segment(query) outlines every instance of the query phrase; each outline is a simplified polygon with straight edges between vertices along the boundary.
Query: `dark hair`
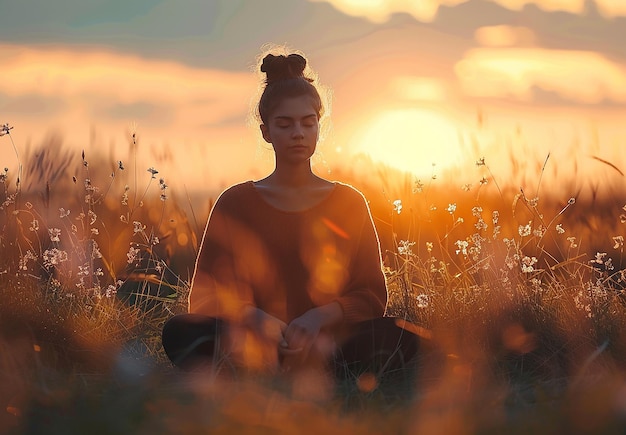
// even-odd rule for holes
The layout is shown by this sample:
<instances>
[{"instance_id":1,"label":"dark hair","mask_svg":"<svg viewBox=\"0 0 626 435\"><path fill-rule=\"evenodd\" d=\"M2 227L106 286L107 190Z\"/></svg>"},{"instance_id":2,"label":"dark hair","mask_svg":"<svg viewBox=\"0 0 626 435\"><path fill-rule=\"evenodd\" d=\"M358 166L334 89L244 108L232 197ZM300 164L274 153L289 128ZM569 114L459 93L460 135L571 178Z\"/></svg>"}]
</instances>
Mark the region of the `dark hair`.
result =
<instances>
[{"instance_id":1,"label":"dark hair","mask_svg":"<svg viewBox=\"0 0 626 435\"><path fill-rule=\"evenodd\" d=\"M265 87L258 103L258 112L262 122L267 123L269 115L280 103L285 98L297 97L308 94L311 98L319 119L322 115L324 110L321 97L316 87L312 84L313 79L305 76L304 72L307 62L303 56L294 53L287 56L283 55L276 55L269 54L264 57L260 68L261 72L266 73Z\"/></svg>"}]
</instances>

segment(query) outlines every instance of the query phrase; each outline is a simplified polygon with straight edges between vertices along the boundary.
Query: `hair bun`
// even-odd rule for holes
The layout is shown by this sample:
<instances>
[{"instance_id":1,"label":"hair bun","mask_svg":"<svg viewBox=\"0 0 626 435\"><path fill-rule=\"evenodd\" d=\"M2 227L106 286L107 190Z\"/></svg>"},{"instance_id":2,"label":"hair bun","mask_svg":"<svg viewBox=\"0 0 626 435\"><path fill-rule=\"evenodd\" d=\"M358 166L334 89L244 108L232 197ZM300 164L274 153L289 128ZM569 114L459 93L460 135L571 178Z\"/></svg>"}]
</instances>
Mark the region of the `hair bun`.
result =
<instances>
[{"instance_id":1,"label":"hair bun","mask_svg":"<svg viewBox=\"0 0 626 435\"><path fill-rule=\"evenodd\" d=\"M303 56L294 53L287 56L281 55L276 56L271 54L266 55L262 62L260 70L266 74L266 83L271 83L280 80L302 77L304 77L303 72L306 66L306 60Z\"/></svg>"}]
</instances>

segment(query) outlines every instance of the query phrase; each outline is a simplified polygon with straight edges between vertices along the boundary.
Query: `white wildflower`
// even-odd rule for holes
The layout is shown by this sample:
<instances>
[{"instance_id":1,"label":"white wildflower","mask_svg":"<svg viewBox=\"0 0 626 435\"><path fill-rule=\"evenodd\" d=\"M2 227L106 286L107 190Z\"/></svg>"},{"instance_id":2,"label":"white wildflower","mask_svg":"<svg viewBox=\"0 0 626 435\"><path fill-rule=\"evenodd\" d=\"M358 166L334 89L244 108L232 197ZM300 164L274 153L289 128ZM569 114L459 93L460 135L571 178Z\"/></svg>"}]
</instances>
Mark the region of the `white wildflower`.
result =
<instances>
[{"instance_id":1,"label":"white wildflower","mask_svg":"<svg viewBox=\"0 0 626 435\"><path fill-rule=\"evenodd\" d=\"M58 228L50 228L48 231L50 238L51 242L60 242L60 238L61 230Z\"/></svg>"},{"instance_id":2,"label":"white wildflower","mask_svg":"<svg viewBox=\"0 0 626 435\"><path fill-rule=\"evenodd\" d=\"M421 294L416 296L416 304L418 308L423 309L428 307L429 305L429 296L426 294Z\"/></svg>"},{"instance_id":3,"label":"white wildflower","mask_svg":"<svg viewBox=\"0 0 626 435\"><path fill-rule=\"evenodd\" d=\"M94 259L98 259L102 258L102 255L98 245L96 241L94 240L92 240L92 247L91 258Z\"/></svg>"},{"instance_id":4,"label":"white wildflower","mask_svg":"<svg viewBox=\"0 0 626 435\"><path fill-rule=\"evenodd\" d=\"M477 222L473 225L475 226L477 230L485 230L489 227L488 226L485 221L481 218L479 218Z\"/></svg>"},{"instance_id":5,"label":"white wildflower","mask_svg":"<svg viewBox=\"0 0 626 435\"><path fill-rule=\"evenodd\" d=\"M89 276L90 272L90 267L89 263L85 263L84 265L78 265L79 270L77 274L77 276Z\"/></svg>"},{"instance_id":6,"label":"white wildflower","mask_svg":"<svg viewBox=\"0 0 626 435\"><path fill-rule=\"evenodd\" d=\"M399 214L400 214L402 209L402 201L399 199L395 200L393 202L394 211L398 212L396 213Z\"/></svg>"},{"instance_id":7,"label":"white wildflower","mask_svg":"<svg viewBox=\"0 0 626 435\"><path fill-rule=\"evenodd\" d=\"M433 248L433 243L431 242L426 242L426 248L428 253L432 252Z\"/></svg>"},{"instance_id":8,"label":"white wildflower","mask_svg":"<svg viewBox=\"0 0 626 435\"><path fill-rule=\"evenodd\" d=\"M117 291L116 287L114 285L110 285L106 288L105 293L105 297L108 298L114 297L116 295Z\"/></svg>"},{"instance_id":9,"label":"white wildflower","mask_svg":"<svg viewBox=\"0 0 626 435\"><path fill-rule=\"evenodd\" d=\"M400 255L414 255L412 251L412 246L414 246L416 242L411 242L407 240L401 240L398 247L398 251Z\"/></svg>"},{"instance_id":10,"label":"white wildflower","mask_svg":"<svg viewBox=\"0 0 626 435\"><path fill-rule=\"evenodd\" d=\"M466 241L462 240L457 240L455 243L458 249L456 251L457 256L460 252L461 253L466 256L467 254L467 248L469 245L470 244Z\"/></svg>"},{"instance_id":11,"label":"white wildflower","mask_svg":"<svg viewBox=\"0 0 626 435\"><path fill-rule=\"evenodd\" d=\"M518 229L518 232L521 237L525 237L530 235L531 233L531 224L530 222L526 225L520 225Z\"/></svg>"},{"instance_id":12,"label":"white wildflower","mask_svg":"<svg viewBox=\"0 0 626 435\"><path fill-rule=\"evenodd\" d=\"M597 252L594 259L589 261L592 263L600 264L604 264L604 257L606 257L607 253L605 252Z\"/></svg>"},{"instance_id":13,"label":"white wildflower","mask_svg":"<svg viewBox=\"0 0 626 435\"><path fill-rule=\"evenodd\" d=\"M537 263L537 258L535 257L524 256L521 261L521 268L522 272L526 273L530 273L534 271L535 270L533 266Z\"/></svg>"},{"instance_id":14,"label":"white wildflower","mask_svg":"<svg viewBox=\"0 0 626 435\"><path fill-rule=\"evenodd\" d=\"M543 225L539 225L536 229L533 230L533 235L539 238L542 238L544 235L546 231L546 229Z\"/></svg>"},{"instance_id":15,"label":"white wildflower","mask_svg":"<svg viewBox=\"0 0 626 435\"><path fill-rule=\"evenodd\" d=\"M68 255L66 251L60 250L56 248L54 248L44 251L43 256L42 255L44 267L48 269L52 266L55 266L68 260Z\"/></svg>"},{"instance_id":16,"label":"white wildflower","mask_svg":"<svg viewBox=\"0 0 626 435\"><path fill-rule=\"evenodd\" d=\"M134 228L133 231L133 235L137 234L138 233L143 233L143 232L146 228L147 227L140 222L138 221L133 221Z\"/></svg>"},{"instance_id":17,"label":"white wildflower","mask_svg":"<svg viewBox=\"0 0 626 435\"><path fill-rule=\"evenodd\" d=\"M135 248L131 245L127 254L127 264L131 264L139 260L139 256L140 250L139 248Z\"/></svg>"}]
</instances>

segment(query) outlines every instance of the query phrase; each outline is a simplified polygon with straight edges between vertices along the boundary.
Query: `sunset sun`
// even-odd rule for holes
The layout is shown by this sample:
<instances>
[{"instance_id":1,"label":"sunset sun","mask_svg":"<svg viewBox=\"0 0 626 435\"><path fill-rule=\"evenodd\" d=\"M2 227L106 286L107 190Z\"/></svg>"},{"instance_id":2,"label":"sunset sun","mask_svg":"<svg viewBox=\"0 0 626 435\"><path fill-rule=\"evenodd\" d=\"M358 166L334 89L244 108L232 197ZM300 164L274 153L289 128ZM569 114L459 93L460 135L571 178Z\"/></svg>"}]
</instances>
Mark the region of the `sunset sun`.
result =
<instances>
[{"instance_id":1,"label":"sunset sun","mask_svg":"<svg viewBox=\"0 0 626 435\"><path fill-rule=\"evenodd\" d=\"M437 113L421 109L398 109L385 112L373 118L372 122L363 129L363 133L356 139L360 150L375 160L389 165L401 170L421 174L431 174L433 163L439 168L445 168L456 165L460 159L460 152L456 129L453 123Z\"/></svg>"}]
</instances>

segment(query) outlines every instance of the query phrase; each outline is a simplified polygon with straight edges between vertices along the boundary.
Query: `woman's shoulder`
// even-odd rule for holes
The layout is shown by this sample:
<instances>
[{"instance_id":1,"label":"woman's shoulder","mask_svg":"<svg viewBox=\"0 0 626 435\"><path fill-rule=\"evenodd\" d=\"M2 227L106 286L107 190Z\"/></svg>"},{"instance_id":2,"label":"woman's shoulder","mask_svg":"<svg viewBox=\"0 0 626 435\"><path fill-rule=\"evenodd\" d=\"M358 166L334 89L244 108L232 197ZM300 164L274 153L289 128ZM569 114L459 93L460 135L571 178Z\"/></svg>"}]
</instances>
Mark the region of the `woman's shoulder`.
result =
<instances>
[{"instance_id":1,"label":"woman's shoulder","mask_svg":"<svg viewBox=\"0 0 626 435\"><path fill-rule=\"evenodd\" d=\"M337 196L341 197L342 200L353 201L363 203L367 203L365 196L362 192L353 186L349 184L342 182L335 181L334 183L336 187Z\"/></svg>"},{"instance_id":2,"label":"woman's shoulder","mask_svg":"<svg viewBox=\"0 0 626 435\"><path fill-rule=\"evenodd\" d=\"M351 216L355 218L369 214L369 204L364 194L357 188L347 183L335 181L335 189L333 195L333 203L335 207L346 212L346 217Z\"/></svg>"},{"instance_id":3,"label":"woman's shoulder","mask_svg":"<svg viewBox=\"0 0 626 435\"><path fill-rule=\"evenodd\" d=\"M238 197L248 195L252 192L252 181L248 180L249 181L240 182L232 185L223 190L218 197L221 199L225 198L229 199L234 197Z\"/></svg>"},{"instance_id":4,"label":"woman's shoulder","mask_svg":"<svg viewBox=\"0 0 626 435\"><path fill-rule=\"evenodd\" d=\"M232 185L221 192L218 196L215 205L222 207L229 207L239 205L243 202L247 202L252 196L254 192L252 181L245 181Z\"/></svg>"}]
</instances>

